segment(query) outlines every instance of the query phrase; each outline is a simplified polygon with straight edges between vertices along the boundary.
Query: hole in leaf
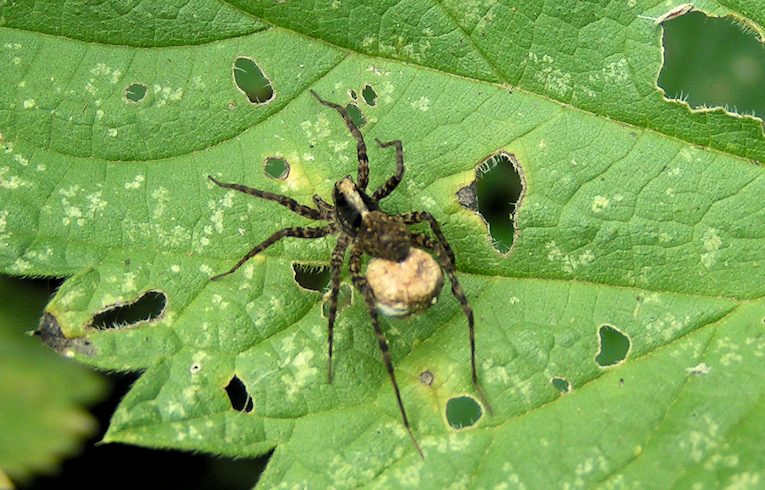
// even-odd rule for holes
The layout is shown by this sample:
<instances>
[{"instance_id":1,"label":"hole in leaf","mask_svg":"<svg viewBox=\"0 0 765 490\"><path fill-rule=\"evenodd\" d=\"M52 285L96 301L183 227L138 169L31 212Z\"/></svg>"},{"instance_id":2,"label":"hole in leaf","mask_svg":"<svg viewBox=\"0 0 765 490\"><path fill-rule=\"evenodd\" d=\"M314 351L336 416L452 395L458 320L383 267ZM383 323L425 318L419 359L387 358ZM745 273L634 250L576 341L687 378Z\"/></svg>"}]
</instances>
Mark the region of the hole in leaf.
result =
<instances>
[{"instance_id":1,"label":"hole in leaf","mask_svg":"<svg viewBox=\"0 0 765 490\"><path fill-rule=\"evenodd\" d=\"M515 232L514 216L522 197L524 184L519 169L519 165L513 156L504 152L500 152L485 159L476 170L476 183L475 192L478 210L487 223L494 247L501 253L506 253L512 245ZM466 201L469 208L475 205L470 200L469 191L460 190L457 195L461 202ZM459 192L463 192L462 199Z\"/></svg>"},{"instance_id":2,"label":"hole in leaf","mask_svg":"<svg viewBox=\"0 0 765 490\"><path fill-rule=\"evenodd\" d=\"M482 417L482 410L480 406L472 397L466 396L461 396L448 400L446 408L446 417L450 426L456 429L460 429L472 426Z\"/></svg>"},{"instance_id":3,"label":"hole in leaf","mask_svg":"<svg viewBox=\"0 0 765 490\"><path fill-rule=\"evenodd\" d=\"M568 394L571 390L571 385L569 381L565 378L556 376L550 380L551 384L563 394Z\"/></svg>"},{"instance_id":4,"label":"hole in leaf","mask_svg":"<svg viewBox=\"0 0 765 490\"><path fill-rule=\"evenodd\" d=\"M267 176L272 178L281 180L286 179L290 171L289 163L282 157L271 156L273 157L267 157L264 164L264 171Z\"/></svg>"},{"instance_id":5,"label":"hole in leaf","mask_svg":"<svg viewBox=\"0 0 765 490\"><path fill-rule=\"evenodd\" d=\"M321 292L324 291L329 283L330 277L330 268L327 266L320 266L307 264L293 263L293 268L295 280L302 288Z\"/></svg>"},{"instance_id":6,"label":"hole in leaf","mask_svg":"<svg viewBox=\"0 0 765 490\"><path fill-rule=\"evenodd\" d=\"M594 360L602 367L612 366L621 362L626 358L630 348L630 341L628 337L611 325L604 324L598 329L599 337L599 352Z\"/></svg>"},{"instance_id":7,"label":"hole in leaf","mask_svg":"<svg viewBox=\"0 0 765 490\"><path fill-rule=\"evenodd\" d=\"M350 305L352 301L352 290L350 286L345 283L341 283L339 288L338 295L338 300L337 311L338 313L344 308ZM330 304L329 297L329 293L326 293L324 299L322 306L322 313L325 318L328 317Z\"/></svg>"},{"instance_id":8,"label":"hole in leaf","mask_svg":"<svg viewBox=\"0 0 765 490\"><path fill-rule=\"evenodd\" d=\"M366 120L360 110L356 105L351 103L346 105L346 109L355 125L359 128L363 127L366 123Z\"/></svg>"},{"instance_id":9,"label":"hole in leaf","mask_svg":"<svg viewBox=\"0 0 765 490\"><path fill-rule=\"evenodd\" d=\"M349 89L348 94L351 99L356 100L357 98L357 94L355 90L351 89Z\"/></svg>"},{"instance_id":10,"label":"hole in leaf","mask_svg":"<svg viewBox=\"0 0 765 490\"><path fill-rule=\"evenodd\" d=\"M423 372L422 372L419 377L420 382L428 386L432 385L434 381L434 374L427 370Z\"/></svg>"},{"instance_id":11,"label":"hole in leaf","mask_svg":"<svg viewBox=\"0 0 765 490\"><path fill-rule=\"evenodd\" d=\"M700 12L692 12L676 17L663 23L664 62L658 81L659 86L669 95L687 101L693 108L721 106L740 113L754 113L761 117L765 116L765 99L762 95L762 88L765 84L765 55L762 44L757 40L753 29L731 18L708 17Z\"/></svg>"},{"instance_id":12,"label":"hole in leaf","mask_svg":"<svg viewBox=\"0 0 765 490\"><path fill-rule=\"evenodd\" d=\"M377 95L373 87L367 84L363 87L362 92L362 96L366 103L370 106L375 106L376 102Z\"/></svg>"},{"instance_id":13,"label":"hole in leaf","mask_svg":"<svg viewBox=\"0 0 765 490\"><path fill-rule=\"evenodd\" d=\"M271 83L254 60L243 57L237 57L234 63L233 69L234 79L237 86L247 97L250 102L260 104L267 102L273 98L274 94Z\"/></svg>"},{"instance_id":14,"label":"hole in leaf","mask_svg":"<svg viewBox=\"0 0 765 490\"><path fill-rule=\"evenodd\" d=\"M143 84L137 83L133 83L127 87L125 94L125 98L129 101L134 102L138 102L142 100L145 96L147 91L147 86Z\"/></svg>"},{"instance_id":15,"label":"hole in leaf","mask_svg":"<svg viewBox=\"0 0 765 490\"><path fill-rule=\"evenodd\" d=\"M235 375L234 375L228 384L225 389L232 407L236 411L248 413L252 411L254 406L252 398L249 394L244 383Z\"/></svg>"},{"instance_id":16,"label":"hole in leaf","mask_svg":"<svg viewBox=\"0 0 765 490\"><path fill-rule=\"evenodd\" d=\"M128 304L113 306L95 315L91 323L93 327L99 329L124 328L142 322L149 322L161 316L166 306L166 297L164 293L157 291L148 291L137 300Z\"/></svg>"}]
</instances>

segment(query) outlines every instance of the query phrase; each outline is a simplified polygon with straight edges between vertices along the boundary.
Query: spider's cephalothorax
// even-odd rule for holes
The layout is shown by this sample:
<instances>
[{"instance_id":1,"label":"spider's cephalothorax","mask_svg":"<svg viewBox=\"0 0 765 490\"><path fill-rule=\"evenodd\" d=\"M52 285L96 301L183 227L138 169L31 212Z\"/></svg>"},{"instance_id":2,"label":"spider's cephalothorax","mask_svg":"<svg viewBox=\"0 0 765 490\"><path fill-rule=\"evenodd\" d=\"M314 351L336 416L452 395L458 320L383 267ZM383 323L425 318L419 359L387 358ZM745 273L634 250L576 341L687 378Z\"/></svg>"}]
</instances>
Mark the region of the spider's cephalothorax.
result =
<instances>
[{"instance_id":1,"label":"spider's cephalothorax","mask_svg":"<svg viewBox=\"0 0 765 490\"><path fill-rule=\"evenodd\" d=\"M336 317L341 274L346 252L350 248L349 268L354 285L363 295L404 424L419 454L424 456L412 432L396 379L387 342L379 323L378 309L386 314L405 315L434 303L443 282L441 268L445 271L451 282L452 292L461 305L467 318L470 344L472 382L485 407L491 410L478 380L476 368L473 312L457 279L454 255L435 218L428 212L416 212L393 215L386 213L379 208L379 201L388 196L400 183L404 173L403 150L401 141L377 142L383 148L394 147L396 151L396 172L371 194L367 193L369 174L366 143L344 106L323 99L312 89L311 94L322 104L335 110L341 115L357 143L358 168L356 182L349 175L335 183L331 205L316 194L313 199L316 208L303 205L288 197L232 183L223 183L210 176L210 180L220 187L231 189L276 202L309 219L327 221L322 227L293 227L279 230L251 250L228 271L211 279L218 279L234 272L248 260L284 237L317 238L332 234L338 237L331 259L330 301L328 316L328 382L332 382L333 329ZM408 226L422 222L427 222L434 237L409 230ZM366 276L361 270L361 254L372 256ZM422 250L435 254L437 263L433 257Z\"/></svg>"}]
</instances>

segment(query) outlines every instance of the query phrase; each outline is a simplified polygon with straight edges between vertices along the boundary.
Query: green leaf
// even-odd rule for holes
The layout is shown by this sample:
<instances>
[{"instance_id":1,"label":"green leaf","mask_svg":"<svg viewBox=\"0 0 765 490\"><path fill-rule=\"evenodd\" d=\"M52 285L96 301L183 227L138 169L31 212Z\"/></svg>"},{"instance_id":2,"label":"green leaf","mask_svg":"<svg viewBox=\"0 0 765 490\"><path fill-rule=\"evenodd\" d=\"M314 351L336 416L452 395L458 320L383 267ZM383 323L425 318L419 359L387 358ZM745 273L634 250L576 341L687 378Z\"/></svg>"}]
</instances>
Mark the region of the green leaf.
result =
<instances>
[{"instance_id":1,"label":"green leaf","mask_svg":"<svg viewBox=\"0 0 765 490\"><path fill-rule=\"evenodd\" d=\"M48 297L48 293L23 282L2 277L0 282L0 392L2 399L0 406L0 470L0 488L12 488L7 480L2 479L5 474L18 482L23 482L35 474L52 472L62 458L76 452L81 444L81 439L92 434L96 428L95 420L83 409L84 405L97 401L104 394L104 384L101 379L81 366L59 356L25 334L37 325L39 313Z\"/></svg>"},{"instance_id":2,"label":"green leaf","mask_svg":"<svg viewBox=\"0 0 765 490\"><path fill-rule=\"evenodd\" d=\"M627 2L398 1L230 2L231 7L198 0L190 10L138 2L130 10L61 2L79 15L50 17L16 4L2 10L0 126L5 152L0 155L0 268L13 274L70 276L47 307L52 325L49 342L86 363L112 370L144 370L114 415L106 440L251 457L276 448L259 485L485 487L506 483L516 486L720 486L761 482L765 337L765 206L765 143L760 120L718 110L694 111L655 88L661 62L661 17L673 7L646 0ZM209 282L277 229L310 223L276 204L217 188L206 175L291 196L308 205L314 193L329 201L334 181L356 172L355 144L340 118L309 95L308 88L342 105L354 102L362 113L366 141L403 139L406 163L405 181L385 203L387 212L430 211L439 221L457 256L458 276L475 311L479 373L494 410L468 429L453 429L445 414L449 399L476 395L471 385L467 328L459 305L446 288L438 304L415 318L384 321L402 396L426 460L420 460L404 429L366 312L358 296L341 312L335 330L335 383L326 383L326 326L320 294L297 286L292 264L327 265L335 238L281 241L224 280ZM473 182L477 165L500 151L513 155L524 172L524 198L516 214L517 233L509 256L496 251L481 216L459 205L456 193ZM151 291L166 298L145 320L95 329L92 319L101 312L138 301ZM271 100L249 102L233 71L237 58L252 59L274 92ZM709 15L734 15L761 34L765 10L757 2L707 1ZM393 152L370 144L371 189L383 182L396 168ZM613 365L598 364L604 326L629 342ZM253 409L234 410L225 389L235 376L245 384ZM270 177L264 167L276 158L289 163L285 179ZM112 21L121 11L115 34L86 19ZM360 97L368 86L377 94L372 106Z\"/></svg>"}]
</instances>

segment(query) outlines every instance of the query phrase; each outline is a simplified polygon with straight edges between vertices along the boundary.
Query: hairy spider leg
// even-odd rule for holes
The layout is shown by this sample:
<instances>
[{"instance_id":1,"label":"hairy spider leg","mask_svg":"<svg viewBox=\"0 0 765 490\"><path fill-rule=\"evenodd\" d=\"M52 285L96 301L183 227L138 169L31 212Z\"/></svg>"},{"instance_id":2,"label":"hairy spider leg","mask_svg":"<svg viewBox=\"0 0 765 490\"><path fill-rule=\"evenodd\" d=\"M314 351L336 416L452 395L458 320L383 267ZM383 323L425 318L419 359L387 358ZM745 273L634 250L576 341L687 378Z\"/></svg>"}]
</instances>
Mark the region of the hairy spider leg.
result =
<instances>
[{"instance_id":1,"label":"hairy spider leg","mask_svg":"<svg viewBox=\"0 0 765 490\"><path fill-rule=\"evenodd\" d=\"M312 88L310 92L320 103L337 111L343 118L350 132L357 142L357 154L359 165L356 185L362 190L365 191L367 187L369 178L369 163L367 153L367 148L363 137L360 131L351 118L349 113L342 105L322 99Z\"/></svg>"},{"instance_id":2,"label":"hairy spider leg","mask_svg":"<svg viewBox=\"0 0 765 490\"><path fill-rule=\"evenodd\" d=\"M489 414L494 413L483 389L478 380L476 366L475 343L474 316L465 294L460 285L456 276L456 270L454 264L446 250L444 244L440 242L435 242L429 237L420 233L411 233L411 240L413 245L426 249L436 254L439 262L449 277L451 284L453 294L460 304L467 319L469 331L469 336L471 363L471 374L473 386L487 410Z\"/></svg>"},{"instance_id":3,"label":"hairy spider leg","mask_svg":"<svg viewBox=\"0 0 765 490\"><path fill-rule=\"evenodd\" d=\"M456 268L456 262L454 254L448 242L443 234L437 221L429 212L421 211L416 212L404 213L399 215L404 221L408 225L419 223L426 221L430 225L431 230L446 253L447 254L452 265L452 269Z\"/></svg>"},{"instance_id":4,"label":"hairy spider leg","mask_svg":"<svg viewBox=\"0 0 765 490\"><path fill-rule=\"evenodd\" d=\"M313 198L314 203L319 211L322 213L323 219L328 220L332 220L334 215L334 207L328 203L318 195L314 195Z\"/></svg>"},{"instance_id":5,"label":"hairy spider leg","mask_svg":"<svg viewBox=\"0 0 765 490\"><path fill-rule=\"evenodd\" d=\"M338 297L342 268L349 237L343 234L338 240L332 254L331 263L330 300L328 318L328 361L327 380L330 385L333 380L333 330L337 312L338 302Z\"/></svg>"},{"instance_id":6,"label":"hairy spider leg","mask_svg":"<svg viewBox=\"0 0 765 490\"><path fill-rule=\"evenodd\" d=\"M208 175L208 179L220 187L234 190L267 200L276 202L286 207L297 214L307 218L316 220L321 219L325 219L320 211L301 204L294 200L286 196L280 195L265 191L248 187L240 184L220 182L213 177Z\"/></svg>"},{"instance_id":7,"label":"hairy spider leg","mask_svg":"<svg viewBox=\"0 0 765 490\"><path fill-rule=\"evenodd\" d=\"M373 193L372 198L373 200L378 201L388 196L399 184L402 180L405 170L403 156L403 151L402 142L399 140L395 140L387 142L383 142L376 138L376 141L379 146L383 148L394 146L396 151L396 172Z\"/></svg>"},{"instance_id":8,"label":"hairy spider leg","mask_svg":"<svg viewBox=\"0 0 765 490\"><path fill-rule=\"evenodd\" d=\"M396 379L387 341L380 327L374 294L367 282L366 278L361 272L361 250L357 243L352 243L349 262L349 267L355 287L363 294L368 312L375 332L386 369L393 387L404 425L411 439L421 458L424 459L424 455L412 431L404 406Z\"/></svg>"},{"instance_id":9,"label":"hairy spider leg","mask_svg":"<svg viewBox=\"0 0 765 490\"><path fill-rule=\"evenodd\" d=\"M283 238L289 237L302 238L319 238L325 236L333 231L333 225L327 225L323 227L293 227L280 230L274 233L268 238L252 249L243 257L227 272L212 277L211 280L217 280L234 272L251 258Z\"/></svg>"}]
</instances>

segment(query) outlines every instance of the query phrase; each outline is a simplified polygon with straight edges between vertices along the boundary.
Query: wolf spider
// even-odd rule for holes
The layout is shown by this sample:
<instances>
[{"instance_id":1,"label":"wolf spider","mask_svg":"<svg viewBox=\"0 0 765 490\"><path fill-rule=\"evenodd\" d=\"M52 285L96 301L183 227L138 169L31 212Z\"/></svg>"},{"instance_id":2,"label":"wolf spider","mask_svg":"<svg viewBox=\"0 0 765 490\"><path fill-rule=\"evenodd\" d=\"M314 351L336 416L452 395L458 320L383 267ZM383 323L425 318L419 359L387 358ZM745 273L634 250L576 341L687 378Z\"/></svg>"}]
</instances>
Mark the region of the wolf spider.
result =
<instances>
[{"instance_id":1,"label":"wolf spider","mask_svg":"<svg viewBox=\"0 0 765 490\"><path fill-rule=\"evenodd\" d=\"M332 383L333 330L337 312L339 286L346 250L350 248L349 268L354 286L363 294L387 372L390 378L404 425L420 456L425 457L411 429L396 379L387 342L379 323L376 296L367 278L362 272L362 254L400 264L410 256L410 249L418 247L436 255L438 262L450 279L453 294L460 304L467 319L469 334L472 383L487 410L491 410L477 377L473 312L456 276L455 257L435 218L429 212L415 212L392 215L381 210L378 203L390 194L400 183L404 173L403 149L401 140L383 142L376 138L377 144L383 148L394 147L396 154L396 172L370 195L367 191L369 168L366 145L363 136L344 107L336 103L322 99L314 90L310 93L322 104L338 112L356 141L358 163L356 183L348 175L334 185L332 197L334 205L329 204L317 195L313 196L314 208L299 203L291 198L238 184L221 182L211 176L207 177L216 185L275 202L308 219L328 221L323 227L290 227L277 231L242 257L230 270L211 278L216 280L233 273L251 258L283 238L319 238L328 235L338 236L331 258L330 299L328 317L328 382ZM408 231L408 225L427 223L436 240L422 233ZM440 284L432 292L433 300L440 290Z\"/></svg>"}]
</instances>

